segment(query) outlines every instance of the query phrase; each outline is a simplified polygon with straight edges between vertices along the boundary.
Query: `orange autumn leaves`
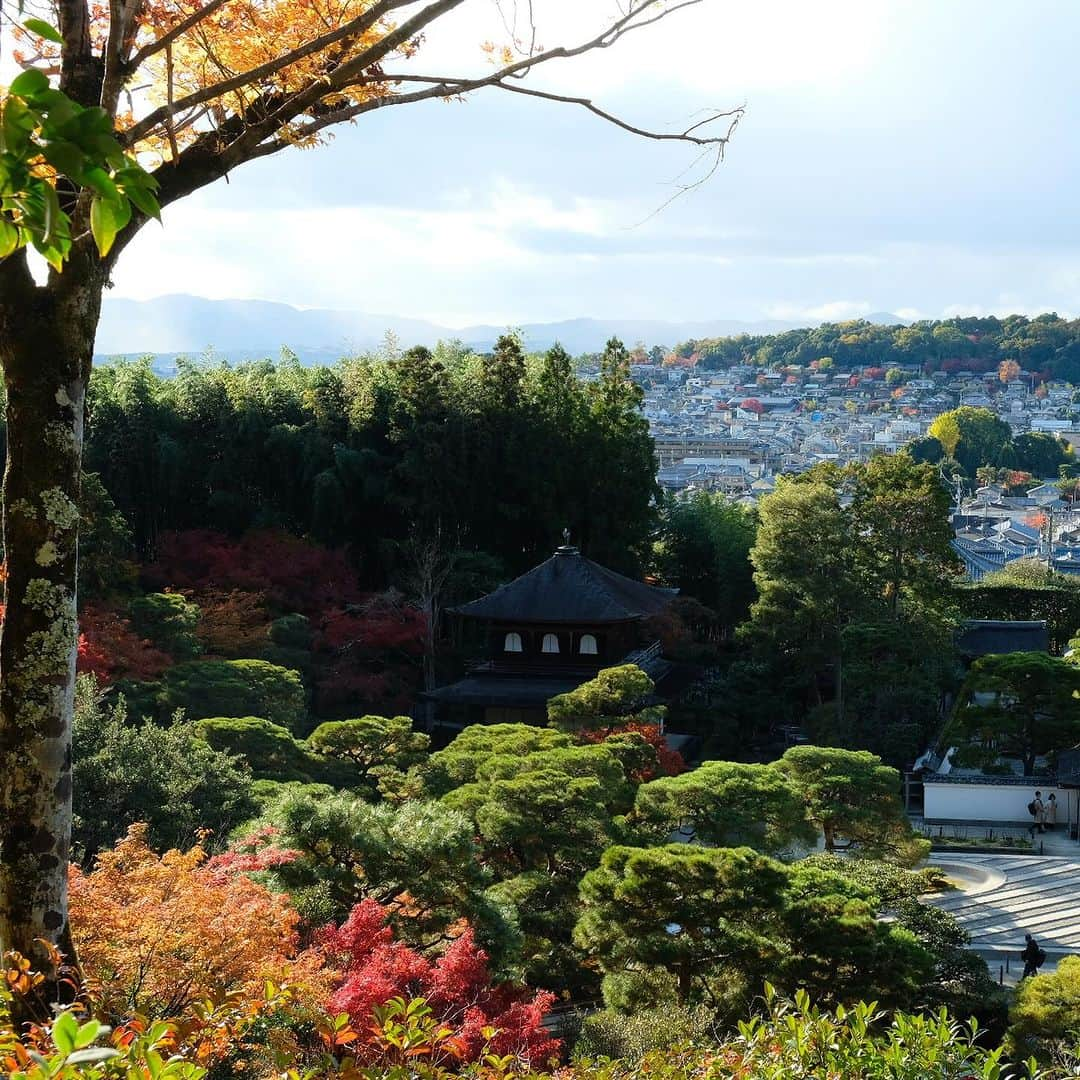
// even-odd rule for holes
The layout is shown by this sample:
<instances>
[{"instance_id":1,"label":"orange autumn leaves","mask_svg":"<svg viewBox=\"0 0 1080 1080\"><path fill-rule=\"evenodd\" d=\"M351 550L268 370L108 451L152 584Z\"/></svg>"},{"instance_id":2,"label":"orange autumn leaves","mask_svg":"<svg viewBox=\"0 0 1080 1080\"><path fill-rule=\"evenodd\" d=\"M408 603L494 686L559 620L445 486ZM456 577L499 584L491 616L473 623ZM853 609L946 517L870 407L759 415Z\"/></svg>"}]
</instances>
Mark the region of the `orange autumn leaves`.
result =
<instances>
[{"instance_id":1,"label":"orange autumn leaves","mask_svg":"<svg viewBox=\"0 0 1080 1080\"><path fill-rule=\"evenodd\" d=\"M89 4L91 43L102 56L116 48L109 35L119 28L122 62L127 69L115 107L116 127L123 132L137 128L133 149L169 159L201 135L230 123L242 127L264 118L286 96L327 81L331 74L381 41L395 26L384 18L345 33L374 6L376 0L140 0L120 7L128 18L125 27L114 26L110 4L95 0ZM391 91L384 81L365 81L359 71L337 94L326 84L315 105L321 114L335 108L384 96ZM47 72L58 70L60 46L16 28L16 59L23 64L34 63ZM416 42L406 41L388 52L391 58L407 57L415 51ZM301 119L291 127L299 143L314 143L317 139L300 137ZM288 138L291 125L274 125L276 135ZM157 117L151 126L144 123L149 115ZM311 49L328 37L336 38ZM112 101L102 102L110 112Z\"/></svg>"},{"instance_id":2,"label":"orange autumn leaves","mask_svg":"<svg viewBox=\"0 0 1080 1080\"><path fill-rule=\"evenodd\" d=\"M355 34L289 63L281 64L282 58L360 17L373 6L372 0L228 0L179 36L169 50L157 53L147 64L154 77L151 99L154 105L165 105L171 92L174 103L205 89L230 82L245 73L269 68L187 114L175 125L181 130L198 131L201 119L220 120L222 112L242 116L262 94L290 94L328 76L330 72L379 41L392 27L381 19L363 33ZM138 40L142 45L154 42L199 11L212 5L190 0L167 0L145 4ZM386 91L382 88L352 87L340 101L360 101Z\"/></svg>"},{"instance_id":3,"label":"orange autumn leaves","mask_svg":"<svg viewBox=\"0 0 1080 1080\"><path fill-rule=\"evenodd\" d=\"M146 844L146 826L136 824L113 850L102 853L89 874L73 866L70 873L71 922L77 951L103 1015L120 1018L135 1013L160 1017L178 1016L196 1002L234 997L262 1000L267 980L289 983L296 995L314 1002L326 999L330 978L317 954L300 949L297 915L286 896L274 894L242 873L220 874L201 847L157 855Z\"/></svg>"}]
</instances>

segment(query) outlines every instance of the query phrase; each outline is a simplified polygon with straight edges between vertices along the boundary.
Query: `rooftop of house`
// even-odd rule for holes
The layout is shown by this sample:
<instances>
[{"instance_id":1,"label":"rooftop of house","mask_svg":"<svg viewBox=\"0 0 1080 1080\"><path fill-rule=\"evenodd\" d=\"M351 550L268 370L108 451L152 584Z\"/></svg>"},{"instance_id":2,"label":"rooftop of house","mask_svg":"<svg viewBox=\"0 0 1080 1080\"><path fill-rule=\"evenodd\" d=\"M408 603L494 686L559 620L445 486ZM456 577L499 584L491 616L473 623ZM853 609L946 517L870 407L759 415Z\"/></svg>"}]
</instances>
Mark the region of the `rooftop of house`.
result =
<instances>
[{"instance_id":1,"label":"rooftop of house","mask_svg":"<svg viewBox=\"0 0 1080 1080\"><path fill-rule=\"evenodd\" d=\"M576 547L564 544L548 560L486 596L451 610L460 615L502 622L564 623L585 625L626 621L665 612L679 590L655 587L622 575L584 557Z\"/></svg>"}]
</instances>

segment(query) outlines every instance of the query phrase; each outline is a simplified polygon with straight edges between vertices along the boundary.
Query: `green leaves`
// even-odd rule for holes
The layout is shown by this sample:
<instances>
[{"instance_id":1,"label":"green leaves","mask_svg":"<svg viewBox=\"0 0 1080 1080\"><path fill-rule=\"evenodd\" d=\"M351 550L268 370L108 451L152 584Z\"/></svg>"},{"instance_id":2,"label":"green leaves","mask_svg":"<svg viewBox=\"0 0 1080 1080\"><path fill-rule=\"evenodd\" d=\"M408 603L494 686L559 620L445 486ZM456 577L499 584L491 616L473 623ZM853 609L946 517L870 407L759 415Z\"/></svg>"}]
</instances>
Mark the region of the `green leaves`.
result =
<instances>
[{"instance_id":1,"label":"green leaves","mask_svg":"<svg viewBox=\"0 0 1080 1080\"><path fill-rule=\"evenodd\" d=\"M48 23L40 19L32 18L25 21L23 24L24 29L40 37L57 44L63 44L63 39L59 31Z\"/></svg>"},{"instance_id":2,"label":"green leaves","mask_svg":"<svg viewBox=\"0 0 1080 1080\"><path fill-rule=\"evenodd\" d=\"M87 227L102 258L112 249L119 232L132 220L132 206L147 217L160 218L160 210L155 194L158 182L127 153L113 133L111 116L101 107L83 108L51 85L44 71L32 67L18 74L0 101L0 259L25 246L32 246L59 272L72 247L72 214L81 230ZM65 176L73 188L93 192L88 206L81 198L61 200L56 180ZM60 35L48 24L31 18L25 25L27 30L57 44L61 41Z\"/></svg>"},{"instance_id":3,"label":"green leaves","mask_svg":"<svg viewBox=\"0 0 1080 1080\"><path fill-rule=\"evenodd\" d=\"M19 244L19 230L2 216L0 216L0 259L5 258L18 248Z\"/></svg>"},{"instance_id":4,"label":"green leaves","mask_svg":"<svg viewBox=\"0 0 1080 1080\"><path fill-rule=\"evenodd\" d=\"M117 234L131 218L130 204L122 198L115 201L108 200L96 195L91 202L90 220L91 230L101 256L107 255L112 246Z\"/></svg>"},{"instance_id":5,"label":"green leaves","mask_svg":"<svg viewBox=\"0 0 1080 1080\"><path fill-rule=\"evenodd\" d=\"M15 96L26 98L32 98L49 88L48 78L39 69L31 68L24 71L13 80L9 89L9 93Z\"/></svg>"}]
</instances>

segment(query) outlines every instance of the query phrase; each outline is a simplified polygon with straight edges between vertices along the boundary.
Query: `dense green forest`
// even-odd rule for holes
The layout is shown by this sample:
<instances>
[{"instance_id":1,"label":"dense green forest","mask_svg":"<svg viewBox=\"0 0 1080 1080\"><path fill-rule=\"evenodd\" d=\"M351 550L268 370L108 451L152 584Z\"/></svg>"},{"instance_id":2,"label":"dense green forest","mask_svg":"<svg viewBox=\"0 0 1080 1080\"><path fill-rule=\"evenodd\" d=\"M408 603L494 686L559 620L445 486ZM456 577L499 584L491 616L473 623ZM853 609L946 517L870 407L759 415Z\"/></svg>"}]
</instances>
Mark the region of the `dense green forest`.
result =
<instances>
[{"instance_id":1,"label":"dense green forest","mask_svg":"<svg viewBox=\"0 0 1080 1080\"><path fill-rule=\"evenodd\" d=\"M1068 320L1050 312L1034 318L1018 315L1005 317L961 317L890 326L854 320L768 335L751 335L686 341L675 349L679 355L688 357L696 353L703 369L719 369L745 363L765 367L794 364L803 365L828 357L841 369L913 364L927 371L992 371L1004 360L1015 360L1022 368L1048 378L1080 383L1080 320Z\"/></svg>"},{"instance_id":2,"label":"dense green forest","mask_svg":"<svg viewBox=\"0 0 1080 1080\"><path fill-rule=\"evenodd\" d=\"M294 359L228 367L182 362L174 379L158 378L147 363L119 363L96 370L90 392L85 468L97 473L128 523L140 558L152 557L163 532L212 527L234 535L251 528L281 527L334 547L346 546L363 583L378 585L395 577L406 542L431 539L491 556L499 571L516 575L550 553L565 528L595 558L621 569L638 570L649 538L655 482L651 439L639 410L640 392L629 379L628 352L615 341L604 354L600 378L584 385L574 375L569 356L557 346L541 357L526 358L517 340L506 337L486 356L451 347L410 350L385 362L371 359L346 360L333 367L306 368Z\"/></svg>"}]
</instances>

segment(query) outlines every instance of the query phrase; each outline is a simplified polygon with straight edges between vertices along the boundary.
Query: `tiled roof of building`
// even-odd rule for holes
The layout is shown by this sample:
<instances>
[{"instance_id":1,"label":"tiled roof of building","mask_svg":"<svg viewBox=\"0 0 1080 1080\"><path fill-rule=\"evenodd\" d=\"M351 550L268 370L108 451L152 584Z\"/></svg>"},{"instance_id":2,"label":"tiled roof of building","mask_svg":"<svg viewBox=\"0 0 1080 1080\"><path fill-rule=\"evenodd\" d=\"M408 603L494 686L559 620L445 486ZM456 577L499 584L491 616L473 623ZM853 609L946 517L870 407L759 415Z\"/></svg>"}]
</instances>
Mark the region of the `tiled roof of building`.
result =
<instances>
[{"instance_id":1,"label":"tiled roof of building","mask_svg":"<svg viewBox=\"0 0 1080 1080\"><path fill-rule=\"evenodd\" d=\"M484 597L453 609L457 614L496 621L589 624L623 621L663 613L679 590L659 588L637 581L604 567L581 555L577 548L564 546L545 562Z\"/></svg>"},{"instance_id":2,"label":"tiled roof of building","mask_svg":"<svg viewBox=\"0 0 1080 1080\"><path fill-rule=\"evenodd\" d=\"M1003 654L1019 652L1047 652L1049 643L1046 621L988 620L970 620L965 623L958 640L958 647L962 653L976 657L991 654Z\"/></svg>"}]
</instances>

